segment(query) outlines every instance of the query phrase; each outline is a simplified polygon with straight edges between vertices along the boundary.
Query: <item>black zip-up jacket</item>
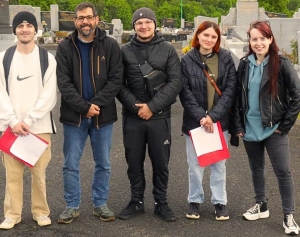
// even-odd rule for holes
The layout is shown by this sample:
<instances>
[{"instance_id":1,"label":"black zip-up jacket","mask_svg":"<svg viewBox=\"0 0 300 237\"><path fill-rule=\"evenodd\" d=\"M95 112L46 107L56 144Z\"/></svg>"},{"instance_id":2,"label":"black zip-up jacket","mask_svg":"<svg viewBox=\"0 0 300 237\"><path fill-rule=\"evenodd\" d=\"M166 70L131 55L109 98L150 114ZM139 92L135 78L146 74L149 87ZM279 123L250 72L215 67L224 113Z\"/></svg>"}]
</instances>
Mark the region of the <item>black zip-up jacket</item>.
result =
<instances>
[{"instance_id":1,"label":"black zip-up jacket","mask_svg":"<svg viewBox=\"0 0 300 237\"><path fill-rule=\"evenodd\" d=\"M129 42L121 47L123 58L124 75L123 76L123 85L117 97L123 106L122 111L123 115L132 117L139 118L138 113L139 108L134 105L137 103L147 103L148 107L153 112L153 116L150 119L166 118L171 116L171 106L176 100L176 98L180 91L182 84L180 62L175 48L155 33L154 38L148 42L141 42L135 37ZM141 71L136 57L133 51L132 44L138 45L146 61L150 64L153 69L163 71L167 76L167 83L161 88L157 92L150 101L145 88L144 77Z\"/></svg>"},{"instance_id":2,"label":"black zip-up jacket","mask_svg":"<svg viewBox=\"0 0 300 237\"><path fill-rule=\"evenodd\" d=\"M287 134L295 123L300 109L300 82L296 71L290 62L286 57L279 55L280 61L280 67L278 79L278 94L273 98L269 92L269 86L270 82L269 77L269 72L268 65L264 68L260 87L259 98L260 111L263 127L271 127L280 122L278 129L281 133ZM248 108L248 88L249 72L248 74L249 65L248 56L241 59L238 69L238 88L237 97L235 105L235 113L234 120L235 118L236 133L245 133L245 119Z\"/></svg>"},{"instance_id":3,"label":"black zip-up jacket","mask_svg":"<svg viewBox=\"0 0 300 237\"><path fill-rule=\"evenodd\" d=\"M90 55L91 55L90 61L91 68L90 68L92 83L94 91L94 95L89 102L82 98L82 81L81 60L79 50L75 43L75 40L78 35L77 29L60 43L59 43L56 54L57 66L57 81L58 87L61 93L60 122L71 125L80 126L81 120L88 113L91 103L100 106L100 115L94 116L93 118L95 126L98 128L117 121L117 116L115 98L121 86L122 80L122 66L121 51L119 45L114 39L107 37L105 31L102 31L97 27Z\"/></svg>"},{"instance_id":4,"label":"black zip-up jacket","mask_svg":"<svg viewBox=\"0 0 300 237\"><path fill-rule=\"evenodd\" d=\"M202 70L204 66L199 53L198 49L193 48L185 55L184 55L181 61L183 83L182 90L180 93L180 99L184 108L183 117L182 132L188 135L190 130L199 127L201 118L205 117L208 107L207 92L207 83L210 83ZM214 105L210 112L209 110L207 113L214 122L220 121L223 132L229 129L229 111L235 99L236 93L237 82L235 65L231 55L227 50L220 48L218 55L218 77L216 83L222 93L221 98L215 91L214 100Z\"/></svg>"}]
</instances>

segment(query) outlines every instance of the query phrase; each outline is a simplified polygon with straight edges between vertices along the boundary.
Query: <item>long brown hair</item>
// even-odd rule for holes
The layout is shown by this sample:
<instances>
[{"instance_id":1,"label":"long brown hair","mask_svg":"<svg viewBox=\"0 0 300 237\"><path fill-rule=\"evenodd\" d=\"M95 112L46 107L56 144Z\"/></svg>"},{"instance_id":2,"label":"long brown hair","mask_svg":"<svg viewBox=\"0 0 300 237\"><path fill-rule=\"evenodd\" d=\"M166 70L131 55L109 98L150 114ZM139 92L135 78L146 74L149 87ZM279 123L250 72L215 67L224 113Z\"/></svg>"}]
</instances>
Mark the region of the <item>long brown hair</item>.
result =
<instances>
[{"instance_id":1,"label":"long brown hair","mask_svg":"<svg viewBox=\"0 0 300 237\"><path fill-rule=\"evenodd\" d=\"M204 21L199 25L197 30L194 35L191 45L193 47L199 49L200 47L200 45L198 37L199 34L207 29L212 27L215 31L217 33L218 37L217 41L214 47L213 48L213 52L214 52L218 53L220 48L220 43L221 39L220 34L220 30L217 24L213 22L209 21Z\"/></svg>"},{"instance_id":2,"label":"long brown hair","mask_svg":"<svg viewBox=\"0 0 300 237\"><path fill-rule=\"evenodd\" d=\"M272 39L272 41L269 47L268 53L269 57L268 67L269 71L270 81L270 86L269 91L272 96L276 96L278 91L277 90L277 83L280 64L279 60L278 51L279 53L279 48L276 43L275 39L270 26L269 21L258 21L252 22L248 31L247 30L247 34L250 40L250 31L254 28L258 30L263 36L269 39L273 38ZM255 53L252 49L250 43L249 44L249 51L248 55L251 54L255 54Z\"/></svg>"}]
</instances>

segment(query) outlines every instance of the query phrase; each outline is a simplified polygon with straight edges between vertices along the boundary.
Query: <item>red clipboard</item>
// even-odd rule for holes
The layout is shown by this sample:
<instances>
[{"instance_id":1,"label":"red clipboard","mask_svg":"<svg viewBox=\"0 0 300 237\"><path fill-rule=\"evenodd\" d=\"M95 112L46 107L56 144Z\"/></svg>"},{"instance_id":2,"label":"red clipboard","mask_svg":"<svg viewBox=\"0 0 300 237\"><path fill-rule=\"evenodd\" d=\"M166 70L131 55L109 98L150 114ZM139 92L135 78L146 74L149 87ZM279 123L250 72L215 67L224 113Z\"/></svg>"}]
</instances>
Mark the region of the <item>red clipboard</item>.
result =
<instances>
[{"instance_id":1,"label":"red clipboard","mask_svg":"<svg viewBox=\"0 0 300 237\"><path fill-rule=\"evenodd\" d=\"M13 157L26 165L30 167L31 167L35 166L27 162L21 158L11 153L10 149L18 137L19 136L15 136L14 133L11 132L11 128L9 126L2 135L2 137L0 137L0 150ZM36 135L31 133L33 135L38 138L42 141L47 144L49 144L49 143L40 137Z\"/></svg>"},{"instance_id":2,"label":"red clipboard","mask_svg":"<svg viewBox=\"0 0 300 237\"><path fill-rule=\"evenodd\" d=\"M217 122L217 125L221 142L223 150L218 150L204 154L200 156L198 156L198 161L200 166L203 167L208 166L222 160L230 158L230 154L227 146L226 141L223 134L221 126L219 122ZM193 143L193 139L191 134L190 132L190 136Z\"/></svg>"}]
</instances>

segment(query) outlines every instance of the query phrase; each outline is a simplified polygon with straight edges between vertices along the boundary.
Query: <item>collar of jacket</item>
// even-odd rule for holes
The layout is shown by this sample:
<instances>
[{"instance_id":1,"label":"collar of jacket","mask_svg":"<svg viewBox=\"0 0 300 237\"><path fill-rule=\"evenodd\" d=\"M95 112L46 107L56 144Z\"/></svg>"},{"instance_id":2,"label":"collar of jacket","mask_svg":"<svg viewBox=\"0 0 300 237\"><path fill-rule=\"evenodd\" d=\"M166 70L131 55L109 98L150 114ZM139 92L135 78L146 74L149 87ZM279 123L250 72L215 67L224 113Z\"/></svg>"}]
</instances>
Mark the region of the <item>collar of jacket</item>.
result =
<instances>
[{"instance_id":1,"label":"collar of jacket","mask_svg":"<svg viewBox=\"0 0 300 237\"><path fill-rule=\"evenodd\" d=\"M99 39L97 40L102 41L106 36L106 32L97 27L96 27L95 31L95 35L94 39ZM78 36L78 31L76 28L71 34L70 33L68 37L67 35L67 39L72 40L72 39L75 40Z\"/></svg>"},{"instance_id":2,"label":"collar of jacket","mask_svg":"<svg viewBox=\"0 0 300 237\"><path fill-rule=\"evenodd\" d=\"M151 45L156 44L160 42L164 41L166 40L162 37L160 32L159 31L160 35L156 30L154 33L154 37L148 42L142 42L138 40L136 32L135 34L131 41L133 44L138 45L138 46L143 48L147 46L147 45Z\"/></svg>"},{"instance_id":3,"label":"collar of jacket","mask_svg":"<svg viewBox=\"0 0 300 237\"><path fill-rule=\"evenodd\" d=\"M201 68L204 68L204 64L201 58L199 50L197 48L193 48L187 53L189 57L191 57L193 61L197 63ZM222 54L226 51L222 51L224 50L220 48L220 52L219 50L218 55L219 58L225 56Z\"/></svg>"}]
</instances>

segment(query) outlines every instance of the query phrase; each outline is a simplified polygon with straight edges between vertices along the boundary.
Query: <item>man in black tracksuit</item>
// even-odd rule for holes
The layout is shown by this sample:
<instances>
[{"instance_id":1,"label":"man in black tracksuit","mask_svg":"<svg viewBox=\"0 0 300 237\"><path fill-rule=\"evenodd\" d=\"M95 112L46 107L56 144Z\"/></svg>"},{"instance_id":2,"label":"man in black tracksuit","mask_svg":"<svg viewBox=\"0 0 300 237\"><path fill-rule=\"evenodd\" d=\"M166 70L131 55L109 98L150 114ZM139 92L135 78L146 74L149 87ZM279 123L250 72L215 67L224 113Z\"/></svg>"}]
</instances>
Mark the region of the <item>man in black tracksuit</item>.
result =
<instances>
[{"instance_id":1,"label":"man in black tracksuit","mask_svg":"<svg viewBox=\"0 0 300 237\"><path fill-rule=\"evenodd\" d=\"M144 202L143 202L145 186L144 165L146 146L148 143L148 153L152 163L153 171L153 193L155 201L154 213L161 217L164 221L175 221L175 216L173 212L167 204L168 166L170 156L171 136L171 126L170 122L171 110L171 105L176 101L176 97L181 90L182 82L179 58L173 46L157 35L155 31L156 23L156 17L153 11L147 8L140 8L133 14L132 21L136 34L132 40L122 47L124 72L123 75L123 85L117 97L123 105L122 113L123 115L123 139L125 150L125 154L128 167L127 173L131 184L131 200L126 208L122 210L119 216L120 219L130 219L136 215L144 212ZM147 92L145 85L144 77L139 67L138 61L133 51L133 44L141 51L146 62L150 64L153 69L163 71L167 76L167 83L157 91L157 92L152 98Z\"/></svg>"}]
</instances>

